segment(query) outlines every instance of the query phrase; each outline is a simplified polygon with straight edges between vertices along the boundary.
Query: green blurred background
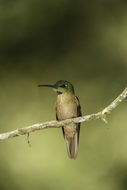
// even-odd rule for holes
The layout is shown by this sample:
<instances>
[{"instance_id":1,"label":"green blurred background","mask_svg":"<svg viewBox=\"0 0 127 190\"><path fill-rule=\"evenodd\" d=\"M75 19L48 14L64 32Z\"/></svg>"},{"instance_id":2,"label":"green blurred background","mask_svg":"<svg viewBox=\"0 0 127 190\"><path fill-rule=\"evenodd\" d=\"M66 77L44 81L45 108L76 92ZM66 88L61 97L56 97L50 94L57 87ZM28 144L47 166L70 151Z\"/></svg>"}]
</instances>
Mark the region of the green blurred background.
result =
<instances>
[{"instance_id":1,"label":"green blurred background","mask_svg":"<svg viewBox=\"0 0 127 190\"><path fill-rule=\"evenodd\" d=\"M83 114L89 114L99 111L109 104L127 85L127 2L124 0L98 0L94 1L88 0L84 1L80 0L76 1L68 0L0 0L0 108L0 133L23 127L36 123L48 121L55 119L55 106L56 94L50 89L42 89L37 88L37 84L54 83L58 80L63 79L70 81L74 84L76 93L80 100ZM50 129L44 130L30 134L31 149L28 145L26 136L15 138L0 142L0 190L6 190L10 189L17 190L32 190L36 189L41 190L71 189L76 190L123 190L127 189L127 101L125 100L108 118L110 124L106 125L101 121L93 121L82 124L80 138L79 154L76 160L70 160L67 156L65 145L61 129Z\"/></svg>"}]
</instances>

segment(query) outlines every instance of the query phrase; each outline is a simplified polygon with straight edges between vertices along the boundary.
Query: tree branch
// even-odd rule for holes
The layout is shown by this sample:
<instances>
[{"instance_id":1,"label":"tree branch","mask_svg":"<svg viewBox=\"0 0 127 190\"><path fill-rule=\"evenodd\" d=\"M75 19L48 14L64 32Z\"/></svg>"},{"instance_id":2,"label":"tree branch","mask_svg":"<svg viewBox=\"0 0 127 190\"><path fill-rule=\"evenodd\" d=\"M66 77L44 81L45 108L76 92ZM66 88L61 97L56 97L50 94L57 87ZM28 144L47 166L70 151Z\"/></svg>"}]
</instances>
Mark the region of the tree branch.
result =
<instances>
[{"instance_id":1,"label":"tree branch","mask_svg":"<svg viewBox=\"0 0 127 190\"><path fill-rule=\"evenodd\" d=\"M105 122L107 122L106 119L106 115L111 113L127 96L127 88L125 88L121 94L109 105L101 111L96 113L80 117L69 119L64 120L60 121L51 121L38 124L36 124L22 128L18 129L8 132L0 134L0 141L10 138L14 137L28 134L35 131L44 129L49 128L59 128L66 125L73 123L79 123L88 121L97 119L101 119Z\"/></svg>"}]
</instances>

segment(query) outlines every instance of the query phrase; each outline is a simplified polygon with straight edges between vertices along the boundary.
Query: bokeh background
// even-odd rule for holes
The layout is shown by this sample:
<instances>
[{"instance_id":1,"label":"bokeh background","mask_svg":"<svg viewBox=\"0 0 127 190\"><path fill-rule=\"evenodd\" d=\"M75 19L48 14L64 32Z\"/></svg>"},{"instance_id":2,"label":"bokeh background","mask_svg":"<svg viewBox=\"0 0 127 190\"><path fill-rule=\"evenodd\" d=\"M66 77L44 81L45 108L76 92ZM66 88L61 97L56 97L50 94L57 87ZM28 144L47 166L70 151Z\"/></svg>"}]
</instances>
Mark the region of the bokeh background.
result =
<instances>
[{"instance_id":1,"label":"bokeh background","mask_svg":"<svg viewBox=\"0 0 127 190\"><path fill-rule=\"evenodd\" d=\"M51 89L37 88L37 84L54 84L57 80L64 79L70 81L74 84L76 93L80 100L83 114L89 114L99 111L109 104L127 85L127 1L123 0L98 0L94 1L88 0L83 1L59 0L1 0L0 3L0 133L23 127L36 123L48 121L55 119L55 105L56 95ZM31 147L28 146L26 136L19 137L0 142L0 189L3 190L13 189L24 190L42 189L47 190L65 189L74 190L123 190L127 189L127 101L125 100L108 118L108 126L101 121L93 121L82 124L80 138L79 154L76 160L70 160L67 156L64 140L62 134L61 129L50 129L44 130L30 134Z\"/></svg>"}]
</instances>

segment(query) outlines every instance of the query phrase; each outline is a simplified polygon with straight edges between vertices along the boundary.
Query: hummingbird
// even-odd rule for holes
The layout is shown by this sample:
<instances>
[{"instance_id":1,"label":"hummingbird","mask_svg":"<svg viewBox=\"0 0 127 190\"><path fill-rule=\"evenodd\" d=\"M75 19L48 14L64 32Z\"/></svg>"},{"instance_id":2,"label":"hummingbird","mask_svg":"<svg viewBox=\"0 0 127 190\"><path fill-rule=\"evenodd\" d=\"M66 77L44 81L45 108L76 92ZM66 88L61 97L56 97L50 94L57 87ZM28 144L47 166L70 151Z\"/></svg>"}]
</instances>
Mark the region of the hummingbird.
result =
<instances>
[{"instance_id":1,"label":"hummingbird","mask_svg":"<svg viewBox=\"0 0 127 190\"><path fill-rule=\"evenodd\" d=\"M51 87L57 93L56 108L56 119L59 121L76 117L81 116L81 109L79 100L77 96L75 96L74 88L72 84L69 82L65 80L59 80L53 85L38 85L38 87ZM62 127L63 134L65 141L66 147L69 158L74 159L76 158L78 151L79 138L80 128L80 123L75 124L75 123L63 126Z\"/></svg>"}]
</instances>

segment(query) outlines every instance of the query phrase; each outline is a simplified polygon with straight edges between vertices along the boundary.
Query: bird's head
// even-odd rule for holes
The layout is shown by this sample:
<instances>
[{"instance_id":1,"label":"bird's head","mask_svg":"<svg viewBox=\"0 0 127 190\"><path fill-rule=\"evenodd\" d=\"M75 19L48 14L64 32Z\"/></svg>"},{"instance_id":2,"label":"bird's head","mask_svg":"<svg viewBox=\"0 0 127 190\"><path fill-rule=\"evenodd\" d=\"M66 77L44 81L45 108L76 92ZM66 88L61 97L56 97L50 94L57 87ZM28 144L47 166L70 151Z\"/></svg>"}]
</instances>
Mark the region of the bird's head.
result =
<instances>
[{"instance_id":1,"label":"bird's head","mask_svg":"<svg viewBox=\"0 0 127 190\"><path fill-rule=\"evenodd\" d=\"M74 89L73 85L69 82L64 80L60 80L58 81L53 85L38 85L38 87L52 87L54 91L58 92L57 93L57 94L68 93L73 93L74 95Z\"/></svg>"}]
</instances>

